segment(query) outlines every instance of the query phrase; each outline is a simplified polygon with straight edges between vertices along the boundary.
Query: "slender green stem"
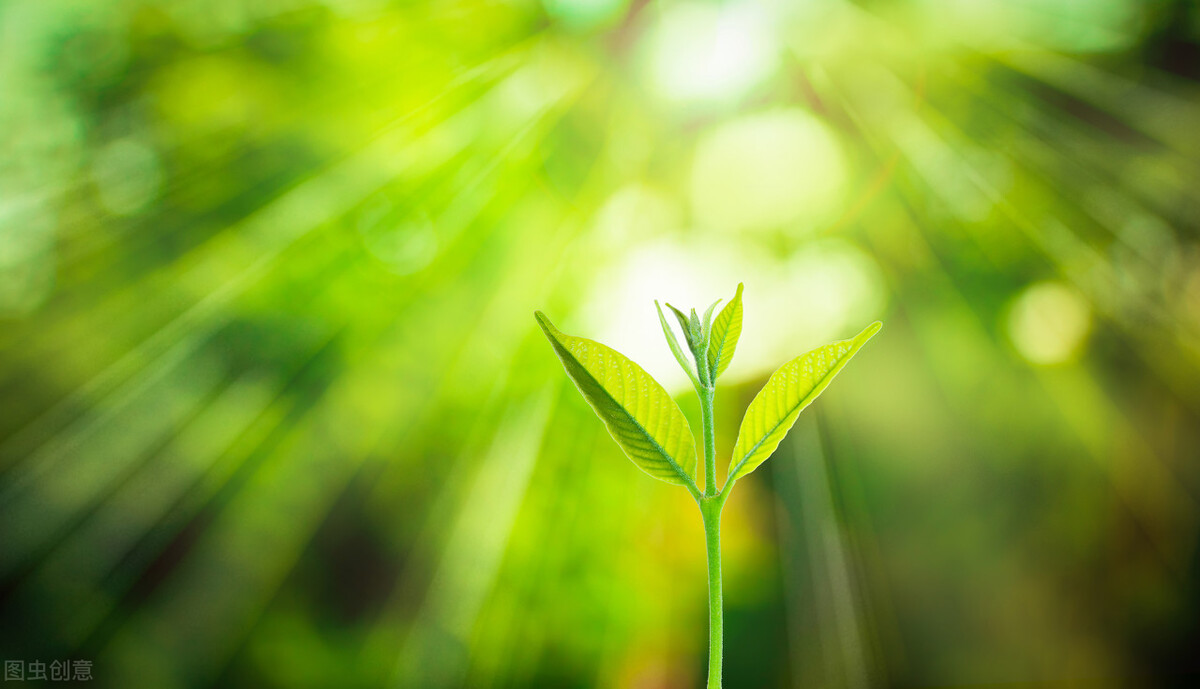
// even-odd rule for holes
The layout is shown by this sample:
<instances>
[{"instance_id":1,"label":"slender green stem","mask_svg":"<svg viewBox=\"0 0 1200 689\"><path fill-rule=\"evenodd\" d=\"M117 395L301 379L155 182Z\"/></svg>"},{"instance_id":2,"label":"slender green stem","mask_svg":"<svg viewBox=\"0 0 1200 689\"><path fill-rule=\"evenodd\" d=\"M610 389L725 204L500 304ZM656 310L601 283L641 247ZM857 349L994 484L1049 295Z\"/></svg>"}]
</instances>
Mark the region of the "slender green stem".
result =
<instances>
[{"instance_id":1,"label":"slender green stem","mask_svg":"<svg viewBox=\"0 0 1200 689\"><path fill-rule=\"evenodd\" d=\"M715 440L714 417L714 406L713 402L715 391L713 387L703 387L698 389L700 399L704 453L705 483L704 489L706 497L717 495L716 474Z\"/></svg>"},{"instance_id":2,"label":"slender green stem","mask_svg":"<svg viewBox=\"0 0 1200 689\"><path fill-rule=\"evenodd\" d=\"M714 415L715 377L708 367L705 354L708 347L707 332L703 342L697 343L689 342L697 368L699 383L696 388L700 403L704 452L705 482L703 494L693 493L701 512L705 531L708 566L709 604L709 648L708 689L720 689L722 684L723 640L723 599L720 542L720 519L724 504L729 494L728 488L730 481L718 492L716 482L715 431Z\"/></svg>"},{"instance_id":3,"label":"slender green stem","mask_svg":"<svg viewBox=\"0 0 1200 689\"><path fill-rule=\"evenodd\" d=\"M724 493L718 495L697 500L703 517L706 540L708 567L709 599L709 638L708 689L720 689L722 684L723 638L723 598L720 541L720 519L724 503L728 494Z\"/></svg>"}]
</instances>

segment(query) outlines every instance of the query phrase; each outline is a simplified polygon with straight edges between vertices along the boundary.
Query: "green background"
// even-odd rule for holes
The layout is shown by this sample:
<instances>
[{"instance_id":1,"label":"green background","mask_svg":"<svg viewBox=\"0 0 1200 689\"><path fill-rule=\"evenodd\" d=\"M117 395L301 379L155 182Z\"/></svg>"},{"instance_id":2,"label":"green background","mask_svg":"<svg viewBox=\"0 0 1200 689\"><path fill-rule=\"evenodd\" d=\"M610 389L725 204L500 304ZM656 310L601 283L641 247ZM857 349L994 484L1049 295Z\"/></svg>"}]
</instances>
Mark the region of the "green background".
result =
<instances>
[{"instance_id":1,"label":"green background","mask_svg":"<svg viewBox=\"0 0 1200 689\"><path fill-rule=\"evenodd\" d=\"M566 332L601 340L632 357L677 394L695 430L699 411L660 334L653 299L700 308L746 284L743 341L716 397L721 475L744 407L777 364L880 319L886 326L805 414L774 458L739 484L725 512L726 687L1178 686L1198 677L1200 477L1200 6L1190 1L505 0L7 0L0 3L0 657L19 661L92 660L92 687L696 687L704 680L705 567L700 517L685 490L651 480L625 459L566 378L531 316L541 308Z\"/></svg>"}]
</instances>

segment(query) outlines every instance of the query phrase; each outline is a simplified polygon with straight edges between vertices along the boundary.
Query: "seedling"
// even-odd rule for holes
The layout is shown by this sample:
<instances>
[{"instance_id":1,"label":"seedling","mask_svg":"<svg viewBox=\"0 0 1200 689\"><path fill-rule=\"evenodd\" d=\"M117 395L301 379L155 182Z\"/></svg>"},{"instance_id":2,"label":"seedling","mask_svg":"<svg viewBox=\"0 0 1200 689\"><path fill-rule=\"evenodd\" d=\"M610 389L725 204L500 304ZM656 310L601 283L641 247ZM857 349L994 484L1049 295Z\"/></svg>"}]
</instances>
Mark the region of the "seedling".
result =
<instances>
[{"instance_id":1,"label":"seedling","mask_svg":"<svg viewBox=\"0 0 1200 689\"><path fill-rule=\"evenodd\" d=\"M722 674L723 611L720 542L721 511L736 482L753 471L772 455L802 411L818 396L861 347L882 327L878 320L851 339L828 344L789 361L774 372L746 409L722 488L717 489L713 407L716 380L728 368L742 330L742 287L740 283L732 300L712 319L717 300L700 319L693 308L689 316L667 303L681 327L692 358L690 363L657 301L658 315L669 347L695 387L700 402L704 451L704 490L697 485L697 457L693 435L683 412L660 384L629 358L598 342L561 333L540 310L534 314L570 378L632 462L650 476L688 489L700 509L706 537L709 586L709 662L708 689L720 689Z\"/></svg>"}]
</instances>

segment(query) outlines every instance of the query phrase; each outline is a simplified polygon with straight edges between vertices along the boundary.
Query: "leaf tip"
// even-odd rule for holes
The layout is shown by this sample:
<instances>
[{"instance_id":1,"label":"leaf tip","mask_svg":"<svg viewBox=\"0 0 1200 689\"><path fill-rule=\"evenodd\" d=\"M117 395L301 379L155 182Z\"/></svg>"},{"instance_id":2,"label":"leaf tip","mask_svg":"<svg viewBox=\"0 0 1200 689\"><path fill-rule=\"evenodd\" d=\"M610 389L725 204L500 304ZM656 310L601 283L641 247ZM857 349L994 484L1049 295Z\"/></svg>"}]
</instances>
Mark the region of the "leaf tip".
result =
<instances>
[{"instance_id":1,"label":"leaf tip","mask_svg":"<svg viewBox=\"0 0 1200 689\"><path fill-rule=\"evenodd\" d=\"M868 340L876 334L881 329L883 325L882 321L877 320L869 325L862 331L858 337L864 342Z\"/></svg>"},{"instance_id":2,"label":"leaf tip","mask_svg":"<svg viewBox=\"0 0 1200 689\"><path fill-rule=\"evenodd\" d=\"M558 330L541 310L535 310L534 315L535 319L544 332L548 335L552 332Z\"/></svg>"}]
</instances>

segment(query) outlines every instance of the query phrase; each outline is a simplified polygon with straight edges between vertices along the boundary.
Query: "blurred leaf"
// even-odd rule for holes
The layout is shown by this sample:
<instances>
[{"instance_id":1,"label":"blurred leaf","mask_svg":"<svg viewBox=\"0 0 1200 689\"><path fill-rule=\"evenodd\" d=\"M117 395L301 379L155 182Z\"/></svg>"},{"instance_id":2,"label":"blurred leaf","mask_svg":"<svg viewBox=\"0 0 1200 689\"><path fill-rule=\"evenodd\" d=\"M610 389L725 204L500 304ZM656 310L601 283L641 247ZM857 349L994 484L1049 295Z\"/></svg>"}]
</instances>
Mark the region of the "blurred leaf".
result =
<instances>
[{"instance_id":1,"label":"blurred leaf","mask_svg":"<svg viewBox=\"0 0 1200 689\"><path fill-rule=\"evenodd\" d=\"M620 353L593 340L567 335L556 329L544 314L535 311L535 316L569 375L585 398L607 427L613 438L635 465L653 477L677 485L693 485L697 460L692 433L682 411L661 385L639 366Z\"/></svg>"},{"instance_id":2,"label":"blurred leaf","mask_svg":"<svg viewBox=\"0 0 1200 689\"><path fill-rule=\"evenodd\" d=\"M707 363L711 372L710 379L713 383L727 368L733 357L742 326L742 297L743 284L739 283L735 296L722 310L713 323L707 353Z\"/></svg>"},{"instance_id":3,"label":"blurred leaf","mask_svg":"<svg viewBox=\"0 0 1200 689\"><path fill-rule=\"evenodd\" d=\"M729 471L729 480L735 480L750 473L770 457L795 422L801 411L819 395L859 349L883 326L877 321L866 328L852 339L829 344L797 357L776 370L748 407L740 428Z\"/></svg>"}]
</instances>

